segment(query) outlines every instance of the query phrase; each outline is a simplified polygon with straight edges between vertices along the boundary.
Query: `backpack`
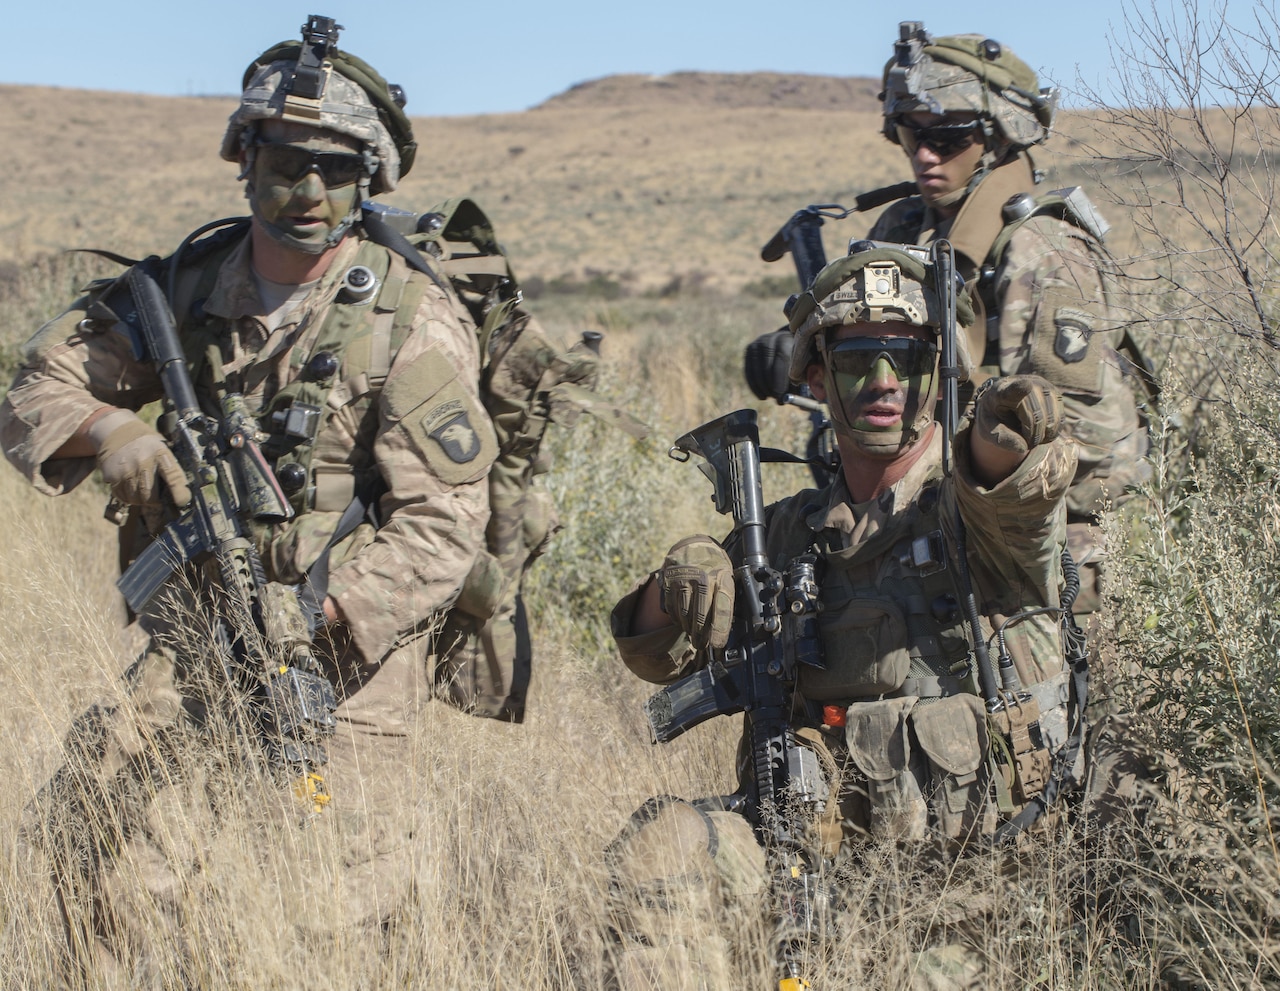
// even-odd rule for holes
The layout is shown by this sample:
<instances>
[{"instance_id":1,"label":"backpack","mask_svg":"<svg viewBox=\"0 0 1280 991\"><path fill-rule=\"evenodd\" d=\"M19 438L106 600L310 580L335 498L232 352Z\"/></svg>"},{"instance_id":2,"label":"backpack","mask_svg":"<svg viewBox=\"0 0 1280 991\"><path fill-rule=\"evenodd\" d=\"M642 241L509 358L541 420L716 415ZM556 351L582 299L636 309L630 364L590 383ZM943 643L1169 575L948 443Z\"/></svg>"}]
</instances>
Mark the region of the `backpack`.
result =
<instances>
[{"instance_id":1,"label":"backpack","mask_svg":"<svg viewBox=\"0 0 1280 991\"><path fill-rule=\"evenodd\" d=\"M641 423L595 395L601 334L589 331L569 347L553 339L520 305L523 297L488 218L471 199L451 199L419 217L379 206L377 216L402 234L404 241L432 259L471 314L477 327L482 365L480 393L498 438L498 455L489 474L490 515L485 548L445 624L437 654L445 670L439 673L455 703L477 714L517 722L522 719L531 666L531 645L521 592L524 575L560 528L549 493L534 481L550 469L550 459L542 444L551 423L571 428L586 411L642 438L648 431ZM392 250L405 250L382 232L371 235Z\"/></svg>"}]
</instances>

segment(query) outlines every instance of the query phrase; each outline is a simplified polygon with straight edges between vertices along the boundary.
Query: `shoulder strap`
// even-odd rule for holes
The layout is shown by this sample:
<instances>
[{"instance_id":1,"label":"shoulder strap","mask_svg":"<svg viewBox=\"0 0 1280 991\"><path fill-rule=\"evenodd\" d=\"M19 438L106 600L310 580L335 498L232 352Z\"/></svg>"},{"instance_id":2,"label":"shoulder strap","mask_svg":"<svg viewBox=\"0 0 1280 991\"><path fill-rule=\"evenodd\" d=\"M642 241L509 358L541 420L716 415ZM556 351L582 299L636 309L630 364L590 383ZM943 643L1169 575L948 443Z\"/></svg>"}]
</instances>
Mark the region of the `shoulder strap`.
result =
<instances>
[{"instance_id":1,"label":"shoulder strap","mask_svg":"<svg viewBox=\"0 0 1280 991\"><path fill-rule=\"evenodd\" d=\"M987 258L993 245L1007 223L1002 208L1011 198L1020 194L1030 194L1035 185L1031 166L1025 156L1018 155L993 169L965 200L950 230L949 238L957 254L964 257L957 262L967 281L977 272Z\"/></svg>"},{"instance_id":2,"label":"shoulder strap","mask_svg":"<svg viewBox=\"0 0 1280 991\"><path fill-rule=\"evenodd\" d=\"M409 266L426 275L444 292L448 292L445 284L423 257L421 252L401 233L390 224L377 210L363 210L362 225L369 239L401 256Z\"/></svg>"},{"instance_id":3,"label":"shoulder strap","mask_svg":"<svg viewBox=\"0 0 1280 991\"><path fill-rule=\"evenodd\" d=\"M1035 196L1028 193L1016 194L1001 207L1002 227L992 242L983 262L983 272L993 271L998 267L1013 236L1025 223L1038 216L1053 216L1090 235L1102 253L1108 254L1102 242L1110 227L1080 186L1054 190Z\"/></svg>"}]
</instances>

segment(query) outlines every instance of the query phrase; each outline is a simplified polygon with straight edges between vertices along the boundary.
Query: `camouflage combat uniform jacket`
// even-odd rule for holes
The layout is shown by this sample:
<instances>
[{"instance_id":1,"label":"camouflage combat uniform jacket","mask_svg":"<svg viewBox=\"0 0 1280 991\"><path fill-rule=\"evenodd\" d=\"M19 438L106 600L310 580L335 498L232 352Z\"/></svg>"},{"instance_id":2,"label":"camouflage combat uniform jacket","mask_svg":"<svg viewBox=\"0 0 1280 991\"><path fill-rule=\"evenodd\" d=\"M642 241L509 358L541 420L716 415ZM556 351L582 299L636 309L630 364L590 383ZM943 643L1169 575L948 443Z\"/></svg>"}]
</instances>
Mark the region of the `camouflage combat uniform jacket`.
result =
<instances>
[{"instance_id":1,"label":"camouflage combat uniform jacket","mask_svg":"<svg viewBox=\"0 0 1280 991\"><path fill-rule=\"evenodd\" d=\"M846 710L847 724L842 742L870 787L847 794L843 812L847 832L886 827L918 839L928 823L953 839L968 832L986 782L982 767L991 749L963 621L956 567L956 509L963 520L973 585L986 638L1007 618L1023 610L1058 606L1062 577L1060 557L1066 527L1063 497L1075 467L1075 446L1063 438L1035 449L1011 476L989 490L975 483L969 470L967 428L957 438L957 472L951 481L941 477L941 431L936 429L928 451L902 480L873 502L853 506L842 475L824 490L805 490L768 508L766 546L771 565L780 568L797 555L816 550L823 608L818 623L826 670L804 669L799 677L793 716L797 729L822 723L824 706ZM1010 626L1005 635L1023 687L1037 697L1044 742L1054 753L1068 741L1068 679L1056 616L1045 613ZM629 633L638 588L620 601L613 614L613 631L623 660L632 671L646 680L665 684L707 662L674 626L637 637ZM912 809L911 822L890 826L881 806ZM986 808L982 832L995 828L995 812ZM948 801L922 800L944 792Z\"/></svg>"},{"instance_id":2,"label":"camouflage combat uniform jacket","mask_svg":"<svg viewBox=\"0 0 1280 991\"><path fill-rule=\"evenodd\" d=\"M352 495L354 475L378 473L386 487L379 501L380 527L364 524L332 550L329 587L363 662L376 664L399 645L417 636L454 602L484 543L489 510L486 480L497 444L479 395L479 353L474 325L460 302L382 248L351 236L344 241L328 271L273 331L256 316L263 308L249 264L248 237L229 251L215 252L205 264L221 264L208 297L191 302L189 290L207 274L198 264L184 270L179 283L179 319L185 344L188 324L184 312L194 305L219 346L229 389L243 393L252 412L265 412L276 395L314 374L313 359L345 274L358 258L383 253L383 266L423 293L376 391L371 391L367 375L352 374L354 344L336 368L309 465L316 480L296 519L260 531L257 542L269 579L296 584L325 547ZM95 469L94 458L49 459L87 417L106 404L136 410L162 396L154 366L134 359L127 337L85 317L88 296L41 329L28 344L21 369L0 410L0 435L7 458L41 491L56 495L74 488ZM201 404L216 412L208 366L192 360Z\"/></svg>"},{"instance_id":3,"label":"camouflage combat uniform jacket","mask_svg":"<svg viewBox=\"0 0 1280 991\"><path fill-rule=\"evenodd\" d=\"M1042 215L1025 222L1013 235L986 293L998 303L994 312L987 312L987 358L995 363L984 366L983 355L973 354L974 364L983 365L976 378L1027 373L1039 374L1057 386L1063 397L1068 431L1078 444L1078 466L1066 500L1071 521L1089 521L1109 503L1116 506L1124 501L1126 487L1140 481L1149 469L1141 460L1147 449L1147 434L1117 352L1124 329L1104 291L1107 287L1099 267L1101 248L1087 232L1055 216ZM871 239L923 245L951 234L951 220L942 220L917 196L892 204L868 234Z\"/></svg>"}]
</instances>

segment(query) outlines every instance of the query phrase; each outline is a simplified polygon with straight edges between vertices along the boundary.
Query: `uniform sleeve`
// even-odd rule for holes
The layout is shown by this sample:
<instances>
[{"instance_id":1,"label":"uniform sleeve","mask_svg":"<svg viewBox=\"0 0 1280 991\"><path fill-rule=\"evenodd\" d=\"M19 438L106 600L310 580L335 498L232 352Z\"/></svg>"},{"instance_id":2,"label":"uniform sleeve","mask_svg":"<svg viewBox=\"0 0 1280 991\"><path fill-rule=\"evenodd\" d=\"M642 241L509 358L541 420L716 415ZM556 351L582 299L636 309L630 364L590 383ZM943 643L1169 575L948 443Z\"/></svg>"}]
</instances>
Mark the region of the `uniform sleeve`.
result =
<instances>
[{"instance_id":1,"label":"uniform sleeve","mask_svg":"<svg viewBox=\"0 0 1280 991\"><path fill-rule=\"evenodd\" d=\"M1032 373L1042 375L1061 390L1068 430L1078 444L1078 465L1068 507L1078 513L1099 512L1106 500L1120 500L1126 486L1140 480L1147 470L1141 461L1147 442L1133 390L1126 380L1117 350L1124 331L1122 316L1104 291L1104 281L1087 236L1059 219L1039 216L1021 227L1012 237L996 281L997 297L1002 300L998 328L1002 374Z\"/></svg>"},{"instance_id":2,"label":"uniform sleeve","mask_svg":"<svg viewBox=\"0 0 1280 991\"><path fill-rule=\"evenodd\" d=\"M654 573L641 578L615 606L610 615L611 632L623 662L635 675L649 682L668 684L705 666L709 660L706 651L699 652L693 646L688 635L674 624L645 634L634 634L632 624L636 605L647 584L654 579ZM801 525L796 517L797 507L810 503L816 494L814 490L804 490L799 494L766 507L766 556L779 567L796 554L795 528ZM740 563L745 553L738 532L733 530L720 542L732 562Z\"/></svg>"},{"instance_id":3,"label":"uniform sleeve","mask_svg":"<svg viewBox=\"0 0 1280 991\"><path fill-rule=\"evenodd\" d=\"M454 603L484 544L489 511L488 476L498 449L494 431L479 397L479 361L474 325L453 297L429 286L380 393L374 457L387 489L380 504L383 523L372 542L331 572L329 591L339 604L357 647L367 660L379 659L401 642L428 630L441 613Z\"/></svg>"},{"instance_id":4,"label":"uniform sleeve","mask_svg":"<svg viewBox=\"0 0 1280 991\"><path fill-rule=\"evenodd\" d=\"M1064 495L1076 465L1075 444L1064 436L1032 449L1023 463L1006 479L987 489L974 478L969 451L969 426L968 422L956 435L956 465L954 492L966 527L970 559L990 573L986 598L1006 611L1028 605L1057 605L1060 571L1058 557L1065 540Z\"/></svg>"},{"instance_id":5,"label":"uniform sleeve","mask_svg":"<svg viewBox=\"0 0 1280 991\"><path fill-rule=\"evenodd\" d=\"M635 675L646 681L659 684L668 684L702 666L704 660L699 657L686 634L674 624L645 634L636 635L632 633L632 620L637 601L652 576L646 576L615 605L610 617L611 631L620 656L627 667Z\"/></svg>"},{"instance_id":6,"label":"uniform sleeve","mask_svg":"<svg viewBox=\"0 0 1280 991\"><path fill-rule=\"evenodd\" d=\"M0 408L0 441L9 460L38 490L51 495L66 493L82 482L95 468L94 458L50 459L90 415L107 405L136 410L160 396L159 383L151 366L134 358L130 341L109 324L83 323L87 299L81 299L65 312L40 329L25 347L20 369Z\"/></svg>"},{"instance_id":7,"label":"uniform sleeve","mask_svg":"<svg viewBox=\"0 0 1280 991\"><path fill-rule=\"evenodd\" d=\"M1036 447L1010 476L991 488L984 487L974 479L969 452L969 425L967 421L956 437L956 471L947 498L957 500L966 531L967 557L981 615L999 622L1024 610L1059 606L1062 586L1061 552L1066 540L1065 494L1076 467L1076 445L1066 436ZM1032 685L1060 671L1062 659L1057 616L1043 615L1010 628L1008 641L1024 685ZM953 512L943 511L943 521L953 519Z\"/></svg>"}]
</instances>

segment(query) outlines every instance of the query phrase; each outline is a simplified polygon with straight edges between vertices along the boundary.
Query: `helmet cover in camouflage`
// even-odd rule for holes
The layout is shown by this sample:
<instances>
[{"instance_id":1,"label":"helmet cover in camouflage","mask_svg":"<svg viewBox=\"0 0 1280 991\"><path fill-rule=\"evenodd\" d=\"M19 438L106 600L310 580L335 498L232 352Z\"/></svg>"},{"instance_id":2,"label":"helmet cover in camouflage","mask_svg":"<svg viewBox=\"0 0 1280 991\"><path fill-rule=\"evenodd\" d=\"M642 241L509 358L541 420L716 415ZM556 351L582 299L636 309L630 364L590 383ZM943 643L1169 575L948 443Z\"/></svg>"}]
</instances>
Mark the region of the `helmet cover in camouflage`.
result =
<instances>
[{"instance_id":1,"label":"helmet cover in camouflage","mask_svg":"<svg viewBox=\"0 0 1280 991\"><path fill-rule=\"evenodd\" d=\"M941 301L935 289L934 269L924 248L866 241L853 244L851 253L829 264L818 274L809 290L797 298L788 321L795 338L790 369L791 381L804 382L808 364L818 359L814 351L817 333L824 328L865 322L878 323L896 322L939 329L942 324ZM957 322L962 325L973 323L973 309L966 294L957 296ZM963 334L957 334L957 354L962 377L972 368Z\"/></svg>"},{"instance_id":2,"label":"helmet cover in camouflage","mask_svg":"<svg viewBox=\"0 0 1280 991\"><path fill-rule=\"evenodd\" d=\"M809 364L818 350L835 342L825 342L825 329L858 324L886 324L886 336L892 336L893 325L930 328L939 333L944 323L944 301L936 290L935 271L927 249L912 246L866 241L853 244L849 255L825 267L791 309L790 326L796 337L790 374L798 381L807 381ZM872 457L892 457L924 437L932 424L939 384L936 358L927 372L916 371L897 379L904 393L900 421L896 427L869 426L864 417L850 413L851 406L871 378L859 376L852 381L840 373L837 361L822 361L825 396L835 434ZM973 322L973 312L967 298L956 298L957 322ZM970 368L967 352L959 350L963 335L953 332L957 345L957 360L964 375Z\"/></svg>"},{"instance_id":3,"label":"helmet cover in camouflage","mask_svg":"<svg viewBox=\"0 0 1280 991\"><path fill-rule=\"evenodd\" d=\"M1002 143L1025 149L1048 139L1056 108L1057 90L1040 90L1036 73L1023 61L998 42L977 34L955 35L932 39L917 22L903 22L894 57L885 65L881 98L885 136L897 144L896 120L903 115L918 112L942 114L970 112L992 123Z\"/></svg>"},{"instance_id":4,"label":"helmet cover in camouflage","mask_svg":"<svg viewBox=\"0 0 1280 991\"><path fill-rule=\"evenodd\" d=\"M240 105L231 116L221 144L221 158L236 162L259 121L280 120L334 132L359 140L376 160L377 168L369 186L373 194L391 191L412 166L416 151L411 125L392 90L381 75L357 57L331 48L323 65L324 83L320 95L315 100L292 91L302 45L297 42L281 42L261 55L245 71Z\"/></svg>"}]
</instances>

